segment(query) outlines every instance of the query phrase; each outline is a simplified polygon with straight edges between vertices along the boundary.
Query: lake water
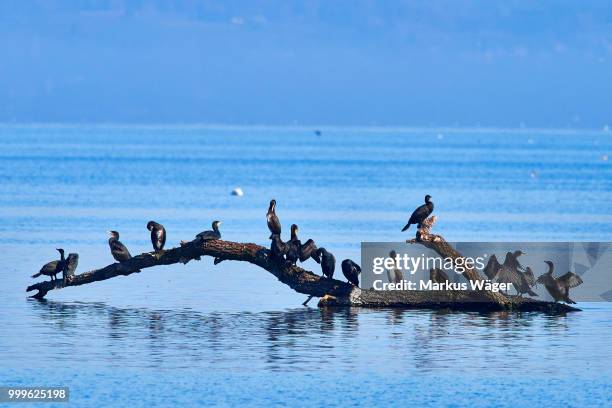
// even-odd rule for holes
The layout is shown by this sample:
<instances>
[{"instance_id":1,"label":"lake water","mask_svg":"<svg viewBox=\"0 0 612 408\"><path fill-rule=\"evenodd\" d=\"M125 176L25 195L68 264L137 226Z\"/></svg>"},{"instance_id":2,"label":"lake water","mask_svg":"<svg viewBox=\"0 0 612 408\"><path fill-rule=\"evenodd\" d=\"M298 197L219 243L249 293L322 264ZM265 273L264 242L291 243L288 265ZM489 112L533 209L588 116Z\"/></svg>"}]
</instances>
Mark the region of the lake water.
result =
<instances>
[{"instance_id":1,"label":"lake water","mask_svg":"<svg viewBox=\"0 0 612 408\"><path fill-rule=\"evenodd\" d=\"M0 244L3 257L0 278L0 385L70 386L72 406L235 405L280 406L360 405L552 406L612 405L612 307L605 303L580 304L584 311L563 316L504 313L491 314L359 309L322 310L300 306L304 298L266 272L249 264L226 262L214 266L211 260L147 269L143 273L49 293L45 302L27 300L25 290L42 264L56 258L58 246L80 254L79 273L113 263L107 244L106 230L116 229L133 254L151 250L146 221L153 219L166 225L169 248L207 228L219 218L224 239L268 245L265 215L269 199L276 198L285 232L291 223L298 223L302 240L310 238L336 254L336 259L358 258L360 241L400 241L408 237L399 231L425 194L432 194L439 219L435 229L449 240L538 241L612 241L612 159L611 132L465 129L324 128L320 137L311 128L102 126L4 126L0 128ZM235 186L245 190L242 198L229 195ZM319 272L316 264L308 260L304 267Z\"/></svg>"}]
</instances>

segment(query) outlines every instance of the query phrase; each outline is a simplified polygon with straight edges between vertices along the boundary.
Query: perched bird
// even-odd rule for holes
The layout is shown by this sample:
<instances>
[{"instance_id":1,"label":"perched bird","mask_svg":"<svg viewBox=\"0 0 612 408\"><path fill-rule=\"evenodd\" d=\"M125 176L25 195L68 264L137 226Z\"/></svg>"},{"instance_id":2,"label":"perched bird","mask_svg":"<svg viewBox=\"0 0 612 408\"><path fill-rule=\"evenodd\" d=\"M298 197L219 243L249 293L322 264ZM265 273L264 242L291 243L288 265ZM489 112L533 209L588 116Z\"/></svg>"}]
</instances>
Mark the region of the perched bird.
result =
<instances>
[{"instance_id":1,"label":"perched bird","mask_svg":"<svg viewBox=\"0 0 612 408\"><path fill-rule=\"evenodd\" d=\"M522 255L522 251L521 250L513 252L507 252L505 257L504 262L498 269L496 279L498 282L505 283L511 283L516 290L518 295L518 289L521 285L521 278L519 269L523 268L518 261L518 257Z\"/></svg>"},{"instance_id":2,"label":"perched bird","mask_svg":"<svg viewBox=\"0 0 612 408\"><path fill-rule=\"evenodd\" d=\"M79 255L76 253L69 253L68 257L66 259L65 267L63 275L65 280L66 278L74 275L78 265Z\"/></svg>"},{"instance_id":3,"label":"perched bird","mask_svg":"<svg viewBox=\"0 0 612 408\"><path fill-rule=\"evenodd\" d=\"M349 282L355 286L359 287L359 274L361 273L361 269L359 265L349 259L343 260L341 265L343 273Z\"/></svg>"},{"instance_id":4,"label":"perched bird","mask_svg":"<svg viewBox=\"0 0 612 408\"><path fill-rule=\"evenodd\" d=\"M222 223L223 222L219 221L216 220L212 222L212 230L210 230L204 231L196 235L196 238L202 241L213 240L217 240L221 239L221 234L219 228L219 227Z\"/></svg>"},{"instance_id":5,"label":"perched bird","mask_svg":"<svg viewBox=\"0 0 612 408\"><path fill-rule=\"evenodd\" d=\"M119 233L116 231L108 231L110 237L108 241L112 256L116 261L121 262L131 259L131 255L129 251L126 246L119 241Z\"/></svg>"},{"instance_id":6,"label":"perched bird","mask_svg":"<svg viewBox=\"0 0 612 408\"><path fill-rule=\"evenodd\" d=\"M490 280L494 280L496 277L501 266L501 265L498 261L495 254L494 254L489 257L489 258L488 262L483 270L485 274Z\"/></svg>"},{"instance_id":7,"label":"perched bird","mask_svg":"<svg viewBox=\"0 0 612 408\"><path fill-rule=\"evenodd\" d=\"M275 212L276 204L276 200L272 199L270 202L268 211L267 212L267 224L270 231L271 232L270 239L275 235L279 235L280 237L281 231L281 224L278 217Z\"/></svg>"},{"instance_id":8,"label":"perched bird","mask_svg":"<svg viewBox=\"0 0 612 408\"><path fill-rule=\"evenodd\" d=\"M166 231L164 227L160 224L154 221L149 221L147 224L147 228L151 233L151 241L155 252L159 252L163 250L166 240Z\"/></svg>"},{"instance_id":9,"label":"perched bird","mask_svg":"<svg viewBox=\"0 0 612 408\"><path fill-rule=\"evenodd\" d=\"M425 199L425 204L422 205L415 209L410 218L408 222L401 231L405 231L409 229L410 225L415 224L417 225L417 228L421 228L423 221L432 213L434 209L434 205L431 201L431 196L426 194Z\"/></svg>"},{"instance_id":10,"label":"perched bird","mask_svg":"<svg viewBox=\"0 0 612 408\"><path fill-rule=\"evenodd\" d=\"M64 271L66 266L66 261L64 255L64 251L61 247L55 250L57 250L60 254L61 259L49 262L44 265L37 274L33 275L32 274L32 278L36 278L42 275L50 276L52 282L57 280L56 274Z\"/></svg>"},{"instance_id":11,"label":"perched bird","mask_svg":"<svg viewBox=\"0 0 612 408\"><path fill-rule=\"evenodd\" d=\"M516 288L519 296L522 296L525 292L531 296L538 296L538 294L531 290L531 287L535 286L536 281L533 272L530 267L527 267L524 273L519 272L521 279L520 287Z\"/></svg>"},{"instance_id":12,"label":"perched bird","mask_svg":"<svg viewBox=\"0 0 612 408\"><path fill-rule=\"evenodd\" d=\"M322 247L317 249L317 253L320 258L321 268L323 275L328 278L332 280L335 270L336 259L333 254L327 251L325 248Z\"/></svg>"},{"instance_id":13,"label":"perched bird","mask_svg":"<svg viewBox=\"0 0 612 408\"><path fill-rule=\"evenodd\" d=\"M439 284L449 282L450 280L446 272L441 269L437 268L434 268L430 269L430 280L435 283Z\"/></svg>"},{"instance_id":14,"label":"perched bird","mask_svg":"<svg viewBox=\"0 0 612 408\"><path fill-rule=\"evenodd\" d=\"M575 304L575 302L569 298L569 289L576 287L583 283L583 281L580 276L569 271L563 275L557 278L553 277L554 265L551 261L545 261L549 268L549 271L538 277L537 282L544 285L548 292L553 298L555 302L563 301L569 304Z\"/></svg>"},{"instance_id":15,"label":"perched bird","mask_svg":"<svg viewBox=\"0 0 612 408\"><path fill-rule=\"evenodd\" d=\"M288 264L295 265L297 261L304 262L311 257L318 263L321 263L315 242L311 238L302 245L297 235L298 229L298 225L294 224L291 227L291 238L288 242L283 242L279 234L272 234L270 250L272 258L278 261L287 261Z\"/></svg>"},{"instance_id":16,"label":"perched bird","mask_svg":"<svg viewBox=\"0 0 612 408\"><path fill-rule=\"evenodd\" d=\"M293 265L295 265L300 257L301 245L301 241L297 238L298 226L295 224L291 224L291 239L286 243L287 247L286 253L285 255L287 260Z\"/></svg>"},{"instance_id":17,"label":"perched bird","mask_svg":"<svg viewBox=\"0 0 612 408\"><path fill-rule=\"evenodd\" d=\"M394 260L394 264L393 268L387 269L387 273L388 281L391 283L398 283L402 281L403 279L403 275L401 271L398 267L396 259L397 255L396 251L392 250L389 254L389 257L393 259Z\"/></svg>"},{"instance_id":18,"label":"perched bird","mask_svg":"<svg viewBox=\"0 0 612 408\"><path fill-rule=\"evenodd\" d=\"M298 231L298 226L295 224L291 224L291 239L285 243L285 251L284 253L287 261L288 261L293 265L297 264L297 260L304 263L307 259L312 257L317 263L321 263L317 251L317 247L314 241L310 239L304 244L302 244L297 235ZM272 234L272 240L277 242L277 246L280 240L276 234Z\"/></svg>"},{"instance_id":19,"label":"perched bird","mask_svg":"<svg viewBox=\"0 0 612 408\"><path fill-rule=\"evenodd\" d=\"M532 296L539 296L529 288L535 285L533 274L530 269L527 270L519 263L518 258L524 254L521 250L518 250L513 252L507 252L504 262L498 269L496 278L498 282L511 283L516 291L518 296L522 296L523 293L527 293Z\"/></svg>"},{"instance_id":20,"label":"perched bird","mask_svg":"<svg viewBox=\"0 0 612 408\"><path fill-rule=\"evenodd\" d=\"M273 235L272 237L270 249L272 258L278 261L283 260L287 251L287 243L283 242L279 235Z\"/></svg>"}]
</instances>

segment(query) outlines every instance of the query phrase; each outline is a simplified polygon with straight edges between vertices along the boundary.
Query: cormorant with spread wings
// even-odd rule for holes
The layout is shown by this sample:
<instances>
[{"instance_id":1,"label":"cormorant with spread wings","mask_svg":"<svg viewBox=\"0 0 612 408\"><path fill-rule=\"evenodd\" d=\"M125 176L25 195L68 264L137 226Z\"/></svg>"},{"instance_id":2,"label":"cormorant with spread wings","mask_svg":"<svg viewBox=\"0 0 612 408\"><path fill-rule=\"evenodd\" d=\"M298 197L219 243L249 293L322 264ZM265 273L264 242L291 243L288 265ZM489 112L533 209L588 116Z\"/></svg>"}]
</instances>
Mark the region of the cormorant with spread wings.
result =
<instances>
[{"instance_id":1,"label":"cormorant with spread wings","mask_svg":"<svg viewBox=\"0 0 612 408\"><path fill-rule=\"evenodd\" d=\"M569 298L569 289L576 287L583 283L583 281L580 276L570 271L557 278L553 277L554 265L551 261L545 261L549 267L549 271L538 277L537 282L543 284L547 291L553 298L555 302L562 301L571 304L575 304L575 302Z\"/></svg>"},{"instance_id":2,"label":"cormorant with spread wings","mask_svg":"<svg viewBox=\"0 0 612 408\"><path fill-rule=\"evenodd\" d=\"M494 276L498 282L511 283L516 291L518 296L522 296L525 292L531 296L539 296L530 289L535 285L535 281L533 273L530 268L525 269L519 262L518 259L524 253L520 250L512 252L507 252L506 257L503 264L498 268L497 272ZM487 266L491 266L488 272L492 273L491 269L496 259L490 260ZM485 273L487 273L487 267L485 267Z\"/></svg>"},{"instance_id":3,"label":"cormorant with spread wings","mask_svg":"<svg viewBox=\"0 0 612 408\"><path fill-rule=\"evenodd\" d=\"M317 247L315 243L312 239L308 239L303 245L297 235L299 227L295 224L291 224L291 239L286 244L285 259L294 265L298 262L296 261L304 262L311 257L318 263L320 263L320 256L317 251ZM273 233L272 237L273 243L276 239L277 235Z\"/></svg>"}]
</instances>

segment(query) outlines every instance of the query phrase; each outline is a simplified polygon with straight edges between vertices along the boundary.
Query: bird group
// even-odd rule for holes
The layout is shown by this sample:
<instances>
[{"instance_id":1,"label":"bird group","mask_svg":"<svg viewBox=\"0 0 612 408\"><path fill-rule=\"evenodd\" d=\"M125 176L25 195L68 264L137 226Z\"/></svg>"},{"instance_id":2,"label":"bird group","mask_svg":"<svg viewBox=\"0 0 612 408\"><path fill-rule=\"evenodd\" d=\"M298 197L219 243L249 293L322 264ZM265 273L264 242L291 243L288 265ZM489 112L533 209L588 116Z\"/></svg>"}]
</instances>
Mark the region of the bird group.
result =
<instances>
[{"instance_id":1,"label":"bird group","mask_svg":"<svg viewBox=\"0 0 612 408\"><path fill-rule=\"evenodd\" d=\"M154 221L149 221L147 224L147 228L150 232L150 237L152 245L156 255L158 256L162 254L166 241L167 236L165 227L161 224ZM112 256L117 262L123 262L133 258L125 245L119 241L119 233L116 231L109 231L110 237L108 241ZM216 240L221 239L221 234L219 228L221 221L214 220L212 224L212 230L204 231L196 235L196 241L200 242L210 240ZM185 244L185 242L181 240L181 244Z\"/></svg>"},{"instance_id":2,"label":"bird group","mask_svg":"<svg viewBox=\"0 0 612 408\"><path fill-rule=\"evenodd\" d=\"M65 280L67 276L73 275L78 264L79 255L75 253L70 253L66 259L64 256L64 250L60 248L56 250L60 253L60 259L46 263L37 274L33 275L32 278L36 278L42 275L50 276L53 283L57 278L57 274L63 272L63 279ZM119 240L120 236L119 232L113 230L108 232L109 236L108 243L112 257L119 263L129 261L132 257L127 247ZM163 225L154 221L149 221L146 226L150 233L151 242L155 253L154 257L162 254L166 241L166 230ZM204 231L196 235L196 241L200 242L209 240L220 239L221 235L219 228L221 221L213 221L211 230Z\"/></svg>"},{"instance_id":3,"label":"bird group","mask_svg":"<svg viewBox=\"0 0 612 408\"><path fill-rule=\"evenodd\" d=\"M270 252L274 259L283 261L290 265L296 265L298 261L303 262L311 258L320 264L323 276L332 280L335 270L336 260L333 254L322 247L318 249L313 239L308 239L303 245L298 237L298 227L295 223L291 225L291 236L289 241L285 242L281 239L281 224L276 213L276 200L272 199L267 212L267 224L271 233L270 237L271 243ZM57 274L62 272L64 280L68 275L73 275L78 264L78 254L70 253L68 258L64 258L64 250L59 248L60 259L46 263L33 278L43 275L50 276L52 282L57 279ZM132 256L126 245L121 242L119 231L108 231L109 236L108 243L112 257L119 263L129 261ZM146 226L150 233L151 242L156 256L162 255L167 237L165 226L155 221L149 221ZM412 214L408 222L402 231L406 230L414 223L420 228L423 221L433 212L433 202L428 194L425 198L425 204L417 208ZM342 271L348 282L355 286L359 286L360 266L350 259L344 259L341 264ZM211 230L204 231L196 235L196 240L200 242L221 239L221 234L219 228L221 221L213 221ZM395 270L394 280L401 280L401 271ZM181 241L181 245L187 245L186 241Z\"/></svg>"},{"instance_id":4,"label":"bird group","mask_svg":"<svg viewBox=\"0 0 612 408\"><path fill-rule=\"evenodd\" d=\"M575 302L569 298L569 289L576 287L583 283L580 276L570 271L559 277L553 277L554 265L552 261L544 261L548 266L548 271L536 278L531 268L522 266L517 258L525 254L520 250L512 252L507 252L504 263L500 264L494 254L490 257L488 262L483 271L487 277L492 281L511 283L520 298L524 293L533 296L539 296L531 288L541 283L556 302L561 301L573 304Z\"/></svg>"},{"instance_id":5,"label":"bird group","mask_svg":"<svg viewBox=\"0 0 612 408\"><path fill-rule=\"evenodd\" d=\"M574 303L569 297L569 289L584 283L578 274L569 272L557 278L553 276L554 264L550 261L544 261L550 269L536 279L530 267L523 267L517 259L525 253L519 250L512 252L507 252L504 263L500 264L493 253L483 271L489 280L513 284L519 298L523 295L538 296L531 288L539 283L545 287L555 301ZM267 225L271 233L269 237L271 241L270 252L271 257L287 266L295 266L298 261L304 262L311 258L321 265L322 276L332 280L335 270L336 260L333 254L323 247L318 248L313 239L308 239L303 245L298 236L298 225L291 224L291 236L289 241L284 242L281 237L282 226L276 211L276 200L271 199L266 216ZM62 273L64 281L76 271L79 257L78 253L70 253L66 259L63 248L57 248L61 258L47 263L31 278L36 278L42 275L50 276L52 282L57 281L57 274ZM424 221L433 213L434 205L430 195L425 195L425 203L414 210L402 231L407 231L412 224L421 229ZM154 252L153 256L160 256L163 252L166 241L166 230L163 225L150 220L147 224ZM109 231L109 248L114 259L120 263L129 261L132 257L127 247L121 242L117 231ZM349 284L359 287L360 266L350 259L344 259L341 264L342 271ZM222 239L219 227L221 222L216 220L212 224L212 229L197 234L194 242L200 243L205 241ZM448 275L441 269L431 269L429 279L437 283L449 281ZM403 277L400 269L396 265L387 271L389 282L397 283L402 281ZM396 259L396 252L391 250L390 257ZM187 245L186 241L181 241L181 245ZM215 258L215 264L221 261Z\"/></svg>"},{"instance_id":6,"label":"bird group","mask_svg":"<svg viewBox=\"0 0 612 408\"><path fill-rule=\"evenodd\" d=\"M318 248L313 240L309 238L303 245L298 237L298 227L295 223L291 225L291 236L289 241L284 242L281 237L282 227L278 216L276 213L276 199L271 199L266 216L268 227L271 233L269 237L271 241L270 253L272 258L289 266L297 264L297 261L304 262L311 258L321 265L322 274L325 278L332 279L335 271L336 261L334 255L323 247ZM344 259L341 264L342 271L348 282L355 286L359 287L359 276L361 269L359 265L350 259Z\"/></svg>"},{"instance_id":7,"label":"bird group","mask_svg":"<svg viewBox=\"0 0 612 408\"><path fill-rule=\"evenodd\" d=\"M523 267L517 259L525 253L518 250L513 252L507 252L504 262L500 264L495 255L491 256L483 271L487 277L492 281L511 283L517 292L517 296L522 297L523 293L532 296L539 296L531 289L539 283L543 285L556 302L561 301L569 303L575 303L569 296L569 290L583 283L580 276L570 271L559 277L555 278L553 274L554 264L550 261L545 261L549 268L547 272L537 278L530 267ZM430 195L425 195L425 203L414 210L402 231L408 230L410 226L416 224L419 229L423 226L423 222L430 216L435 208ZM448 275L442 270L433 268L430 272L430 280L439 283L449 281ZM388 271L389 282L398 282L400 277L394 269ZM394 258L396 253L392 252L390 256Z\"/></svg>"}]
</instances>

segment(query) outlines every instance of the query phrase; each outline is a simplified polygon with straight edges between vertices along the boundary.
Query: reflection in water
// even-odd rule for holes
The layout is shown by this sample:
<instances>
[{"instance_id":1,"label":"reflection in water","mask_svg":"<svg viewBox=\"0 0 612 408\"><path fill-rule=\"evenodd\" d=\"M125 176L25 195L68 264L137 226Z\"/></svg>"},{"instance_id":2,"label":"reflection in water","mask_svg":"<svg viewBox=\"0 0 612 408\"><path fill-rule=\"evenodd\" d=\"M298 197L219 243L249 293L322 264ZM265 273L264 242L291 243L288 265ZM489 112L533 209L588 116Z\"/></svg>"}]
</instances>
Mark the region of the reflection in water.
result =
<instances>
[{"instance_id":1,"label":"reflection in water","mask_svg":"<svg viewBox=\"0 0 612 408\"><path fill-rule=\"evenodd\" d=\"M312 370L328 369L332 361L334 369L368 369L425 372L448 368L458 371L487 366L510 371L521 361L530 360L532 369L550 372L562 369L569 351L575 352L573 328L568 324L569 317L527 313L496 312L487 314L454 312L446 310L424 311L389 309L330 308L324 309L303 308L272 312L202 313L186 309L177 311L111 307L101 303L65 303L50 301L28 301L43 331L53 331L54 337L60 339L53 346L54 352L79 354L79 360L95 366L200 368L242 370L263 369L273 371ZM65 364L76 364L75 360Z\"/></svg>"}]
</instances>

